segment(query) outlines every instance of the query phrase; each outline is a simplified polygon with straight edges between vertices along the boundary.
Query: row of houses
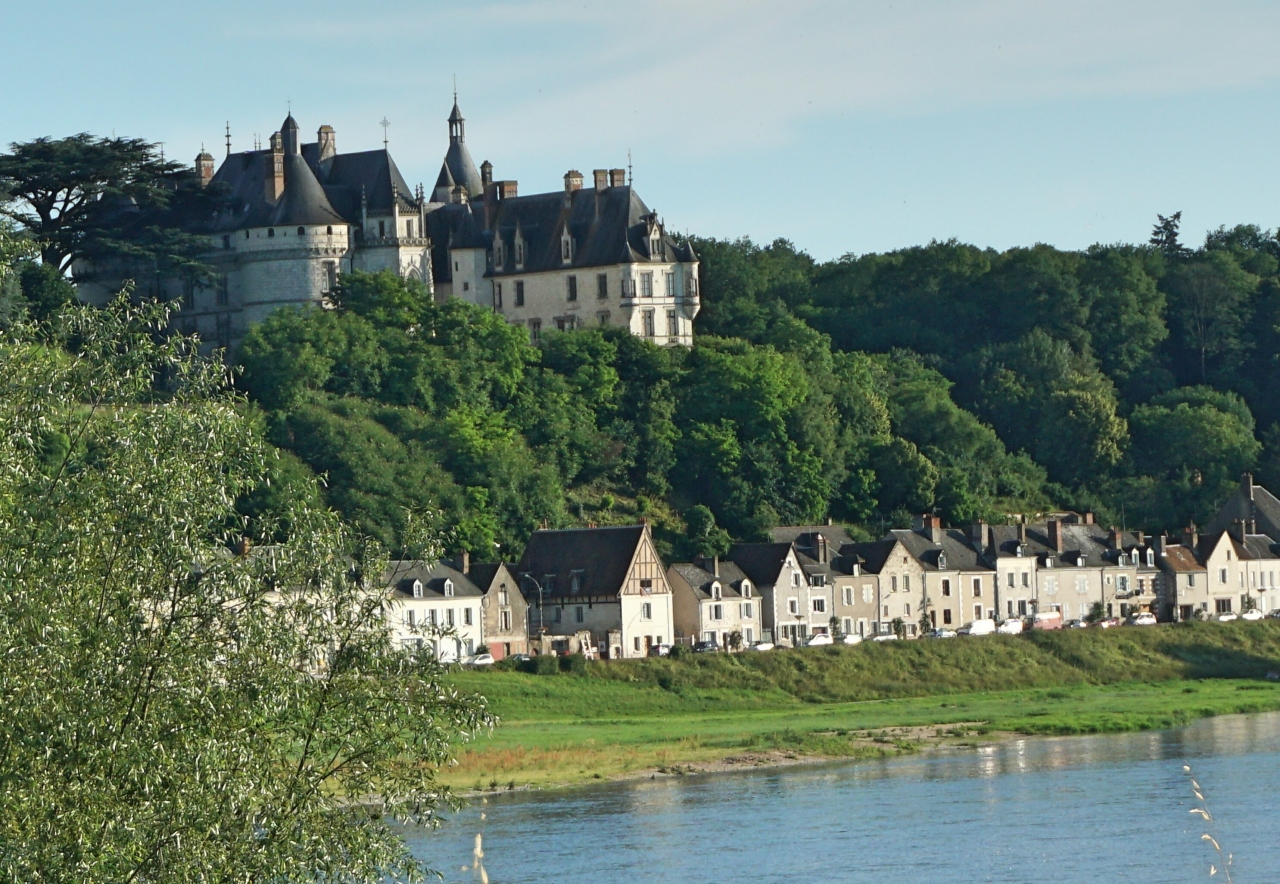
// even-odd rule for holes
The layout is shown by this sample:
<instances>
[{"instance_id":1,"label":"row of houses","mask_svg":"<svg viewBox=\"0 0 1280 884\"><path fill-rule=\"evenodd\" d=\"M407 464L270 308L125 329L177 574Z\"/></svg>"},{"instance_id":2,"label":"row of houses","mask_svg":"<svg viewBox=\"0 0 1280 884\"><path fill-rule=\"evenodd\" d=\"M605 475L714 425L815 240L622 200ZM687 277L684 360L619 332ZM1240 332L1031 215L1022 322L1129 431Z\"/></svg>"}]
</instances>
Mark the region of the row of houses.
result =
<instances>
[{"instance_id":1,"label":"row of houses","mask_svg":"<svg viewBox=\"0 0 1280 884\"><path fill-rule=\"evenodd\" d=\"M944 528L936 515L920 515L912 529L893 529L877 540L858 543L837 525L774 528L770 542L734 544L726 556L665 565L658 554L648 525L536 531L517 565L468 565L466 560L430 565L396 562L388 575L401 642L420 643L422 623L454 627L455 634L432 647L444 659L470 654L483 644L495 656L590 647L609 659L646 656L658 644L710 642L728 649L764 640L795 647L817 634L879 635L899 631L912 638L931 628L958 628L980 619L1004 620L1057 610L1066 621L1099 611L1116 618L1149 611L1165 622L1280 607L1280 501L1248 475L1203 533L1191 524L1178 539L1097 525L1091 514L1062 513L1035 521Z\"/></svg>"}]
</instances>

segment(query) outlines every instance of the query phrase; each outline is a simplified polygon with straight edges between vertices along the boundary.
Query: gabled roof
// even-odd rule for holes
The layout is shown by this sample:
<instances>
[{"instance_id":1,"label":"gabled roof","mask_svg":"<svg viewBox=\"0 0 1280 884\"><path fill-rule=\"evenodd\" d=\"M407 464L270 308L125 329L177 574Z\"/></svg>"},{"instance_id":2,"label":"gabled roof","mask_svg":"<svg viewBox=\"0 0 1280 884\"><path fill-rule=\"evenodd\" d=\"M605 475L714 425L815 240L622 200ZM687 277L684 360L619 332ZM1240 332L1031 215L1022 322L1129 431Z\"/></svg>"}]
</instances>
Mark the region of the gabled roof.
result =
<instances>
[{"instance_id":1,"label":"gabled roof","mask_svg":"<svg viewBox=\"0 0 1280 884\"><path fill-rule=\"evenodd\" d=\"M423 599L445 599L445 580L453 581L454 598L480 597L483 593L469 577L451 566L442 562L426 563L410 560L392 560L383 575L383 581L391 590L393 596L401 598L413 598L413 582L418 579L423 585Z\"/></svg>"},{"instance_id":2,"label":"gabled roof","mask_svg":"<svg viewBox=\"0 0 1280 884\"><path fill-rule=\"evenodd\" d=\"M303 146L303 156L309 158L334 203L353 221L360 221L362 192L371 214L391 214L394 192L402 212L417 212L417 205L413 191L404 179L389 152L385 149L337 154L322 162L317 162L318 144L308 144Z\"/></svg>"},{"instance_id":3,"label":"gabled roof","mask_svg":"<svg viewBox=\"0 0 1280 884\"><path fill-rule=\"evenodd\" d=\"M1178 572L1202 572L1206 570L1205 566L1199 562L1194 551L1188 547L1181 545L1171 545L1166 546L1165 551L1164 562L1169 569Z\"/></svg>"},{"instance_id":4,"label":"gabled roof","mask_svg":"<svg viewBox=\"0 0 1280 884\"><path fill-rule=\"evenodd\" d=\"M470 565L468 576L486 595L493 588L500 574L505 571L506 577L512 581L510 588L517 588L518 582L515 578L513 569L515 565L507 563L479 563Z\"/></svg>"},{"instance_id":5,"label":"gabled roof","mask_svg":"<svg viewBox=\"0 0 1280 884\"><path fill-rule=\"evenodd\" d=\"M514 569L515 575L525 584L524 575L528 575L542 585L544 597L572 596L572 577L578 577L578 596L616 596L620 593L638 548L646 533L646 525L534 531L520 561ZM526 593L538 591L532 585L522 585L521 589Z\"/></svg>"},{"instance_id":6,"label":"gabled roof","mask_svg":"<svg viewBox=\"0 0 1280 884\"><path fill-rule=\"evenodd\" d=\"M957 529L946 529L941 531L940 540L936 542L917 531L904 529L895 529L889 532L926 570L966 571L991 570L984 557L975 548L964 531ZM945 555L945 565L941 557Z\"/></svg>"},{"instance_id":7,"label":"gabled roof","mask_svg":"<svg viewBox=\"0 0 1280 884\"><path fill-rule=\"evenodd\" d=\"M718 581L721 585L723 598L741 598L741 587L743 580L751 580L733 561L723 560L719 564L720 576L718 577L712 572L692 563L677 563L671 566L690 586L700 600L712 599L711 585Z\"/></svg>"},{"instance_id":8,"label":"gabled roof","mask_svg":"<svg viewBox=\"0 0 1280 884\"><path fill-rule=\"evenodd\" d=\"M1223 505L1202 534L1212 536L1229 529L1237 520L1254 521L1260 533L1273 537L1280 537L1280 500L1263 486L1253 484L1251 475L1245 474L1241 483Z\"/></svg>"},{"instance_id":9,"label":"gabled roof","mask_svg":"<svg viewBox=\"0 0 1280 884\"><path fill-rule=\"evenodd\" d=\"M863 570L868 573L877 574L883 569L893 551L898 546L898 538L892 537L875 541L848 544L842 547L840 551L841 556L850 558L857 557L863 561Z\"/></svg>"},{"instance_id":10,"label":"gabled roof","mask_svg":"<svg viewBox=\"0 0 1280 884\"><path fill-rule=\"evenodd\" d=\"M729 553L729 559L735 563L753 583L759 586L776 585L782 568L793 548L789 542L747 543L734 544Z\"/></svg>"}]
</instances>

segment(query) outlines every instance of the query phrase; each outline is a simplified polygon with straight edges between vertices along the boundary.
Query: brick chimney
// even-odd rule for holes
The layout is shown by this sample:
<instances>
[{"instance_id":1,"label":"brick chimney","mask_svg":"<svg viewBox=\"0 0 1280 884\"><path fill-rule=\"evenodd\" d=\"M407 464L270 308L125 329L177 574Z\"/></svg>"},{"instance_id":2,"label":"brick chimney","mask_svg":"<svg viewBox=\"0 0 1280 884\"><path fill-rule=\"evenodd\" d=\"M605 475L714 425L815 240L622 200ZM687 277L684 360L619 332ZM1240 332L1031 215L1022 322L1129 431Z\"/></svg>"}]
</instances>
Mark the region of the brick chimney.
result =
<instances>
[{"instance_id":1,"label":"brick chimney","mask_svg":"<svg viewBox=\"0 0 1280 884\"><path fill-rule=\"evenodd\" d=\"M595 169L593 173L594 186L596 190L604 190L608 185L608 171L603 169Z\"/></svg>"},{"instance_id":2,"label":"brick chimney","mask_svg":"<svg viewBox=\"0 0 1280 884\"><path fill-rule=\"evenodd\" d=\"M455 554L454 563L458 571L465 575L469 575L470 571L470 556L469 551L465 549L461 549Z\"/></svg>"},{"instance_id":3,"label":"brick chimney","mask_svg":"<svg viewBox=\"0 0 1280 884\"><path fill-rule=\"evenodd\" d=\"M1245 497L1249 502L1253 502L1254 498L1253 486L1253 477L1251 473L1245 472L1241 478L1241 490Z\"/></svg>"},{"instance_id":4,"label":"brick chimney","mask_svg":"<svg viewBox=\"0 0 1280 884\"><path fill-rule=\"evenodd\" d=\"M1184 530L1183 535L1183 543L1194 552L1198 549L1198 542L1199 540L1197 526L1192 520Z\"/></svg>"},{"instance_id":5,"label":"brick chimney","mask_svg":"<svg viewBox=\"0 0 1280 884\"><path fill-rule=\"evenodd\" d=\"M493 164L486 160L482 162L480 169L482 185L486 187L493 183Z\"/></svg>"},{"instance_id":6,"label":"brick chimney","mask_svg":"<svg viewBox=\"0 0 1280 884\"><path fill-rule=\"evenodd\" d=\"M207 186L210 182L214 173L214 160L211 154L202 149L195 161L195 168L197 172L199 181L201 187Z\"/></svg>"},{"instance_id":7,"label":"brick chimney","mask_svg":"<svg viewBox=\"0 0 1280 884\"><path fill-rule=\"evenodd\" d=\"M983 521L979 520L974 523L971 528L971 539L976 549L980 552L984 552L990 544L990 531L988 525Z\"/></svg>"},{"instance_id":8,"label":"brick chimney","mask_svg":"<svg viewBox=\"0 0 1280 884\"><path fill-rule=\"evenodd\" d=\"M1090 512L1083 513L1083 524L1087 526L1091 526L1095 524L1095 518L1094 513Z\"/></svg>"},{"instance_id":9,"label":"brick chimney","mask_svg":"<svg viewBox=\"0 0 1280 884\"><path fill-rule=\"evenodd\" d=\"M271 203L277 202L283 194L285 186L284 169L284 155L282 137L278 131L271 136L270 143L270 150L264 154L265 169L264 174L264 196Z\"/></svg>"},{"instance_id":10,"label":"brick chimney","mask_svg":"<svg viewBox=\"0 0 1280 884\"><path fill-rule=\"evenodd\" d=\"M916 523L916 531L935 544L941 543L942 537L941 518L935 514L926 513L917 518Z\"/></svg>"},{"instance_id":11,"label":"brick chimney","mask_svg":"<svg viewBox=\"0 0 1280 884\"><path fill-rule=\"evenodd\" d=\"M626 173L625 169L611 169L609 172L609 183L610 187L621 187L626 185Z\"/></svg>"},{"instance_id":12,"label":"brick chimney","mask_svg":"<svg viewBox=\"0 0 1280 884\"><path fill-rule=\"evenodd\" d=\"M1121 550L1123 545L1121 532L1115 526L1108 529L1108 545L1111 550Z\"/></svg>"},{"instance_id":13,"label":"brick chimney","mask_svg":"<svg viewBox=\"0 0 1280 884\"><path fill-rule=\"evenodd\" d=\"M1064 529L1063 522L1059 519L1049 519L1046 523L1046 531L1049 545L1060 554L1064 551L1065 546Z\"/></svg>"},{"instance_id":14,"label":"brick chimney","mask_svg":"<svg viewBox=\"0 0 1280 884\"><path fill-rule=\"evenodd\" d=\"M336 133L333 127L326 124L321 126L318 130L317 135L317 141L319 152L319 161L324 161L330 159L336 155Z\"/></svg>"},{"instance_id":15,"label":"brick chimney","mask_svg":"<svg viewBox=\"0 0 1280 884\"><path fill-rule=\"evenodd\" d=\"M518 188L516 180L504 180L496 182L497 186L498 197L503 200L517 197Z\"/></svg>"}]
</instances>

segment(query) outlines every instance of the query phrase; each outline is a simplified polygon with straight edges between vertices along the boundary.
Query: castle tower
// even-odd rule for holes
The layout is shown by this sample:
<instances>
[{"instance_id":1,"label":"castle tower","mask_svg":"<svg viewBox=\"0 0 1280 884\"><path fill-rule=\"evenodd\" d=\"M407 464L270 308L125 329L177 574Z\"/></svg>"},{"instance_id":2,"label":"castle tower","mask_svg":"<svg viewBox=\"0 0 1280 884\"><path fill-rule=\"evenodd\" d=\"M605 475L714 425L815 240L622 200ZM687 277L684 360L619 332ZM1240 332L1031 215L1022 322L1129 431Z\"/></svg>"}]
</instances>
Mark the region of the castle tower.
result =
<instances>
[{"instance_id":1,"label":"castle tower","mask_svg":"<svg viewBox=\"0 0 1280 884\"><path fill-rule=\"evenodd\" d=\"M444 162L433 192L433 199L438 202L449 202L456 186L464 187L470 198L478 198L484 194L484 186L481 176L474 163L465 144L464 118L460 111L455 97L454 105L448 119L449 133L449 145Z\"/></svg>"},{"instance_id":2,"label":"castle tower","mask_svg":"<svg viewBox=\"0 0 1280 884\"><path fill-rule=\"evenodd\" d=\"M291 155L297 155L300 153L299 130L298 125L290 113L282 125L280 132L282 138L284 153Z\"/></svg>"}]
</instances>

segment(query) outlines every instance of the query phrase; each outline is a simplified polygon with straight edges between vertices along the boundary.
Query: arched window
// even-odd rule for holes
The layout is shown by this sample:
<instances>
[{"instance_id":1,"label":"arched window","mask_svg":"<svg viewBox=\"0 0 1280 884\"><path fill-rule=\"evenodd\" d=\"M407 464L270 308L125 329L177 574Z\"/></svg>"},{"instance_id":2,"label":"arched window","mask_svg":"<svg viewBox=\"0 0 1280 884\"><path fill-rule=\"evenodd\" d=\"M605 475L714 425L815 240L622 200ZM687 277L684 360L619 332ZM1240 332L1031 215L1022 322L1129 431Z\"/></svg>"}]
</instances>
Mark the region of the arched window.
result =
<instances>
[{"instance_id":1,"label":"arched window","mask_svg":"<svg viewBox=\"0 0 1280 884\"><path fill-rule=\"evenodd\" d=\"M276 235L275 234L274 228L269 228L268 231L268 238L272 238Z\"/></svg>"},{"instance_id":2,"label":"arched window","mask_svg":"<svg viewBox=\"0 0 1280 884\"><path fill-rule=\"evenodd\" d=\"M412 594L415 599L419 599L422 598L423 592L423 585L420 580L414 579L412 586Z\"/></svg>"},{"instance_id":3,"label":"arched window","mask_svg":"<svg viewBox=\"0 0 1280 884\"><path fill-rule=\"evenodd\" d=\"M444 597L454 597L454 585L451 579L446 579L444 582Z\"/></svg>"},{"instance_id":4,"label":"arched window","mask_svg":"<svg viewBox=\"0 0 1280 884\"><path fill-rule=\"evenodd\" d=\"M301 236L305 235L305 228L301 226L300 225L297 229L297 235Z\"/></svg>"},{"instance_id":5,"label":"arched window","mask_svg":"<svg viewBox=\"0 0 1280 884\"><path fill-rule=\"evenodd\" d=\"M744 580L741 585L741 593L744 598L752 598L752 589L749 581Z\"/></svg>"},{"instance_id":6,"label":"arched window","mask_svg":"<svg viewBox=\"0 0 1280 884\"><path fill-rule=\"evenodd\" d=\"M722 599L722 591L721 584L717 582L714 582L711 587L713 599L718 600Z\"/></svg>"}]
</instances>

